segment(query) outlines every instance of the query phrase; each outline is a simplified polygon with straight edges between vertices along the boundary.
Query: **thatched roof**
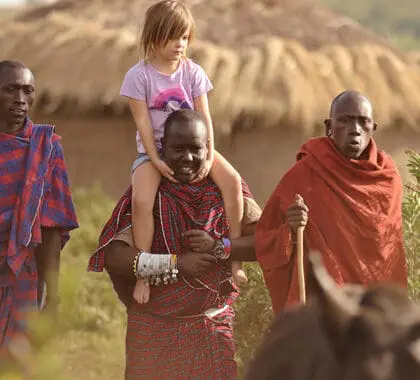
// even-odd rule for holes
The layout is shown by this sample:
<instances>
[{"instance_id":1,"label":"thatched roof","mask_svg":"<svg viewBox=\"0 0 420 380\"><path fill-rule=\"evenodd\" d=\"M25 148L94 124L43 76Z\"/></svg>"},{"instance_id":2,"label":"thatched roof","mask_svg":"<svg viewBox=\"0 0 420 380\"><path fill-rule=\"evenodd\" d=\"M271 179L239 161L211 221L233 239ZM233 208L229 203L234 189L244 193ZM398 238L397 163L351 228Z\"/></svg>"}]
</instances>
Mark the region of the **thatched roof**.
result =
<instances>
[{"instance_id":1,"label":"thatched roof","mask_svg":"<svg viewBox=\"0 0 420 380\"><path fill-rule=\"evenodd\" d=\"M219 46L209 41L196 41L191 49L190 56L202 65L212 80L215 88L211 95L212 112L217 130L228 134L234 129L253 127L265 128L292 125L311 135L327 114L330 101L339 92L345 89L354 88L366 93L373 101L379 121L384 127L402 123L415 129L420 117L420 68L410 60L401 56L383 44L366 41L355 45L325 44L312 51L296 40L265 36L242 48L233 49ZM64 12L49 12L44 19L32 12L31 18L25 13L26 21L3 23L0 29L0 59L11 58L22 60L35 72L37 83L37 107L46 112L69 112L74 115L83 112L97 112L110 111L114 114L120 114L127 110L126 101L119 96L119 89L126 70L137 61L137 35L129 28L109 27L99 13L97 22L88 21L88 17L79 17L77 12L95 15L98 1L67 1L72 6ZM127 0L104 0L100 3L114 4L127 3ZM81 4L92 4L90 13ZM125 13L135 13L130 7ZM45 8L38 8L39 12L45 12Z\"/></svg>"},{"instance_id":2,"label":"thatched roof","mask_svg":"<svg viewBox=\"0 0 420 380\"><path fill-rule=\"evenodd\" d=\"M197 24L200 40L204 40L214 43L219 46L225 46L236 49L245 46L262 36L275 36L300 41L307 49L317 49L325 45L337 44L346 45L357 45L365 43L372 43L388 46L386 41L360 26L355 20L336 14L314 0L183 0L191 9ZM94 22L105 28L115 29L126 28L132 32L137 33L143 21L144 14L148 6L158 0L60 0L54 4L41 7L25 12L18 16L17 20L25 22L42 20L48 15L54 12L62 12L79 20Z\"/></svg>"}]
</instances>

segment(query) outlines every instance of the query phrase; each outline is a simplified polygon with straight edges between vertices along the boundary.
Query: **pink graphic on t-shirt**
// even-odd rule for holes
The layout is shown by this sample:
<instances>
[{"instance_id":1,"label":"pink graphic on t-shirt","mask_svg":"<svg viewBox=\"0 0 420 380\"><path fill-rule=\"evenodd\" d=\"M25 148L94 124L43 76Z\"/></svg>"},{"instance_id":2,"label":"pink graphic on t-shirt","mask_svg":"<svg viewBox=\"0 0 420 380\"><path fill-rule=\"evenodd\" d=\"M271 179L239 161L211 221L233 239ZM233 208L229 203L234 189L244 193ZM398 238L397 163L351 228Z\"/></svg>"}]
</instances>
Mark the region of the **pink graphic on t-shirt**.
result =
<instances>
[{"instance_id":1,"label":"pink graphic on t-shirt","mask_svg":"<svg viewBox=\"0 0 420 380\"><path fill-rule=\"evenodd\" d=\"M163 91L159 93L155 100L151 109L154 109L166 112L173 112L180 109L191 109L191 107L186 100L186 96L184 92L181 88L171 88Z\"/></svg>"}]
</instances>

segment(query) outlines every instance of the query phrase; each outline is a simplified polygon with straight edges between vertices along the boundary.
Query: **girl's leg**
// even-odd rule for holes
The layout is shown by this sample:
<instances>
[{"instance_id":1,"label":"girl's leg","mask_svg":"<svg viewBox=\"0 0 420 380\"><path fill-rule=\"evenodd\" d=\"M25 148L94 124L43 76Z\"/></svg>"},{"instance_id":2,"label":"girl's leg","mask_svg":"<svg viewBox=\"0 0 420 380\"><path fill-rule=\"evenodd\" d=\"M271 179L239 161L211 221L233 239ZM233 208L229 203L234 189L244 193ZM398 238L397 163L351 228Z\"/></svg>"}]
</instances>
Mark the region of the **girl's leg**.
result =
<instances>
[{"instance_id":1,"label":"girl's leg","mask_svg":"<svg viewBox=\"0 0 420 380\"><path fill-rule=\"evenodd\" d=\"M239 174L227 160L219 153L215 150L213 164L210 173L210 178L214 181L221 191L224 202L226 215L230 225L230 237L232 240L241 236L244 207L241 178Z\"/></svg>"},{"instance_id":2,"label":"girl's leg","mask_svg":"<svg viewBox=\"0 0 420 380\"><path fill-rule=\"evenodd\" d=\"M150 297L150 288L148 283L142 278L138 278L136 282L135 287L133 293L133 297L137 303L143 304L148 302Z\"/></svg>"},{"instance_id":3,"label":"girl's leg","mask_svg":"<svg viewBox=\"0 0 420 380\"><path fill-rule=\"evenodd\" d=\"M232 261L232 272L233 278L235 282L237 285L241 285L247 283L248 279L245 272L242 268L242 262L238 261Z\"/></svg>"},{"instance_id":4,"label":"girl's leg","mask_svg":"<svg viewBox=\"0 0 420 380\"><path fill-rule=\"evenodd\" d=\"M221 155L215 150L213 165L209 175L219 188L221 191L225 206L225 210L230 226L230 233L229 235L231 239L239 238L241 236L244 207L244 202L243 198L241 177L229 162ZM247 277L245 273L242 269L242 263L237 261L232 261L232 274L235 281L238 285L240 285L247 282Z\"/></svg>"},{"instance_id":5,"label":"girl's leg","mask_svg":"<svg viewBox=\"0 0 420 380\"><path fill-rule=\"evenodd\" d=\"M151 251L154 232L153 207L156 194L160 183L161 177L160 173L156 170L150 161L148 161L138 166L135 170L132 177L132 227L134 242L136 247L147 252ZM149 299L150 293L149 285L142 279L138 279L134 291L133 296L138 303L147 303Z\"/></svg>"}]
</instances>

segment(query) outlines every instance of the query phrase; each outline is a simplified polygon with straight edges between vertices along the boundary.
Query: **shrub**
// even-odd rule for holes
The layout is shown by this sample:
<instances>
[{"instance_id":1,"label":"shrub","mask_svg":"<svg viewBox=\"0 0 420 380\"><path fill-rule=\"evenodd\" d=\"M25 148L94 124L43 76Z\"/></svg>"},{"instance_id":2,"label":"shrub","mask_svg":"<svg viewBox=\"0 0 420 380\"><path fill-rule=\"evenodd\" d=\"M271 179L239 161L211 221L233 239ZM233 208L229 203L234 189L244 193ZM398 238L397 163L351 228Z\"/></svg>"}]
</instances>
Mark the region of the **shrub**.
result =
<instances>
[{"instance_id":1,"label":"shrub","mask_svg":"<svg viewBox=\"0 0 420 380\"><path fill-rule=\"evenodd\" d=\"M413 178L411 182L406 185L406 192L403 207L403 216L406 252L409 275L408 281L409 283L409 293L412 298L416 300L420 300L420 214L420 154L412 151L406 152L409 156L408 166L409 171Z\"/></svg>"}]
</instances>

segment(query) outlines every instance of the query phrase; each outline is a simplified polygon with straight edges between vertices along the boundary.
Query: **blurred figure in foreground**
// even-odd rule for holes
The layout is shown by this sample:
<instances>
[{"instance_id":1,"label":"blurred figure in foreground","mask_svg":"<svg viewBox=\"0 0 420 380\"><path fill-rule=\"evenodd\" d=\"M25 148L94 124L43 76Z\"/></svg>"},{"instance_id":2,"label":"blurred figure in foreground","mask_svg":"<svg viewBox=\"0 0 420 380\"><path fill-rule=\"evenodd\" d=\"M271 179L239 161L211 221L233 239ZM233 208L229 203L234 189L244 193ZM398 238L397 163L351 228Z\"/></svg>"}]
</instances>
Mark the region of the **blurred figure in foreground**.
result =
<instances>
[{"instance_id":1,"label":"blurred figure in foreground","mask_svg":"<svg viewBox=\"0 0 420 380\"><path fill-rule=\"evenodd\" d=\"M246 380L273 380L281 378L292 380L403 380L420 378L420 306L410 301L404 289L394 284L378 284L366 287L359 285L346 285L339 287L324 268L319 255L311 255L312 266L308 270L313 292L311 298L305 306L288 309L278 315L270 328L263 344L249 368Z\"/></svg>"}]
</instances>

